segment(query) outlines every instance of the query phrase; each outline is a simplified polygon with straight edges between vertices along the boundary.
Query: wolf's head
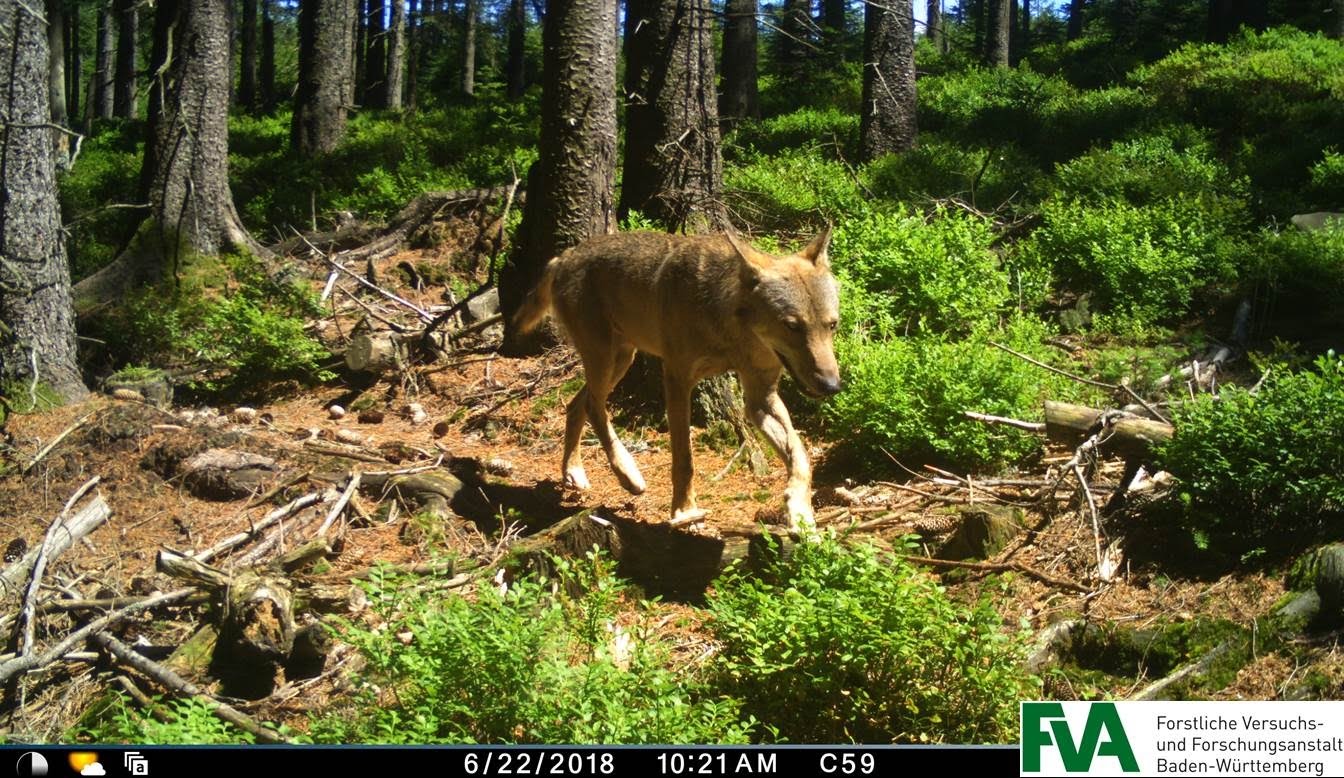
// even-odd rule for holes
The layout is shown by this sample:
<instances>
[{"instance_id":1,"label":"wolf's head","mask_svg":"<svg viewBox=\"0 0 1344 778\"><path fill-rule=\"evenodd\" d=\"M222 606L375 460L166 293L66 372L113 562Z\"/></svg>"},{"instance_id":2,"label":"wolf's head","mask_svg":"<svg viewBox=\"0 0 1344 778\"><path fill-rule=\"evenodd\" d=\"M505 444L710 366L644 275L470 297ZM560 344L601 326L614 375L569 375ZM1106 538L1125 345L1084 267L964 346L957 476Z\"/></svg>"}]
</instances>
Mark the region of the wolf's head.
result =
<instances>
[{"instance_id":1,"label":"wolf's head","mask_svg":"<svg viewBox=\"0 0 1344 778\"><path fill-rule=\"evenodd\" d=\"M833 342L839 315L837 282L831 274L827 251L832 231L829 226L796 254L778 257L756 250L741 237L730 231L726 236L741 259L741 276L745 298L740 313L758 337L768 346L805 393L815 397L831 396L840 391L841 383Z\"/></svg>"}]
</instances>

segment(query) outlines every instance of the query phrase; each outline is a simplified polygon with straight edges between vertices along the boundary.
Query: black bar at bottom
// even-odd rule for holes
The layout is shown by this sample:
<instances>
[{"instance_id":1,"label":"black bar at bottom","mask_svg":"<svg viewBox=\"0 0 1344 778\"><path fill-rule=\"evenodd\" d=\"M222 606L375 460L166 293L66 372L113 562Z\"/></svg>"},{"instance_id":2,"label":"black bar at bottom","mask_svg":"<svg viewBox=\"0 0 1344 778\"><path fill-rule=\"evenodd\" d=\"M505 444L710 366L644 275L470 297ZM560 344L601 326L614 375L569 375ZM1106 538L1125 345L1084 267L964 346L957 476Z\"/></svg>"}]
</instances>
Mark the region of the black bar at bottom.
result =
<instances>
[{"instance_id":1,"label":"black bar at bottom","mask_svg":"<svg viewBox=\"0 0 1344 778\"><path fill-rule=\"evenodd\" d=\"M19 776L102 776L148 778L220 773L247 778L270 775L304 776L385 775L404 772L438 777L515 776L634 776L644 778L667 776L814 776L821 778L858 778L912 773L945 774L971 769L974 775L1019 774L1019 749L1014 746L793 746L727 747L713 746L313 746L39 746L0 746L0 775L11 769L3 763L9 760ZM37 771L44 761L47 773Z\"/></svg>"}]
</instances>

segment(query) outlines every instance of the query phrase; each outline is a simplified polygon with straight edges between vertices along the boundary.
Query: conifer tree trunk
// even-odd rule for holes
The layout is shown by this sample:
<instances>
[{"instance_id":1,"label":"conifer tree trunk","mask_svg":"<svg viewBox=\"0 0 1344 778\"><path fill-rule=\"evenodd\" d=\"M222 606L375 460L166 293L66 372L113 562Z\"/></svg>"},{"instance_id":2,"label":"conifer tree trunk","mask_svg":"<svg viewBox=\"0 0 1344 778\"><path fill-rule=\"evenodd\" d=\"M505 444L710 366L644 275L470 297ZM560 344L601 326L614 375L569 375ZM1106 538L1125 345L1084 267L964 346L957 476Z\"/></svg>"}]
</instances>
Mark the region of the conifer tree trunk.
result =
<instances>
[{"instance_id":1,"label":"conifer tree trunk","mask_svg":"<svg viewBox=\"0 0 1344 778\"><path fill-rule=\"evenodd\" d=\"M257 99L257 0L242 0L242 7L240 37L240 70L237 103L247 111L255 110Z\"/></svg>"},{"instance_id":2,"label":"conifer tree trunk","mask_svg":"<svg viewBox=\"0 0 1344 778\"><path fill-rule=\"evenodd\" d=\"M387 60L387 107L392 110L401 110L403 105L404 78L407 46L406 35L406 8L402 0L393 0L392 5L390 27L388 35L389 41Z\"/></svg>"},{"instance_id":3,"label":"conifer tree trunk","mask_svg":"<svg viewBox=\"0 0 1344 778\"><path fill-rule=\"evenodd\" d=\"M475 74L476 42L478 7L476 0L463 0L463 45L461 83L461 93L468 97L474 96L475 90Z\"/></svg>"},{"instance_id":4,"label":"conifer tree trunk","mask_svg":"<svg viewBox=\"0 0 1344 778\"><path fill-rule=\"evenodd\" d=\"M118 30L115 69L114 94L114 115L120 118L133 118L138 114L136 72L137 68L138 11L135 0L115 0L113 7L116 17Z\"/></svg>"},{"instance_id":5,"label":"conifer tree trunk","mask_svg":"<svg viewBox=\"0 0 1344 778\"><path fill-rule=\"evenodd\" d=\"M1069 5L1069 12L1066 33L1067 40L1076 40L1081 36L1083 28L1085 0L1070 0Z\"/></svg>"},{"instance_id":6,"label":"conifer tree trunk","mask_svg":"<svg viewBox=\"0 0 1344 778\"><path fill-rule=\"evenodd\" d=\"M1008 67L1010 63L1010 6L1013 0L988 0L989 12L988 21L989 21L984 60L985 64L992 67Z\"/></svg>"},{"instance_id":7,"label":"conifer tree trunk","mask_svg":"<svg viewBox=\"0 0 1344 778\"><path fill-rule=\"evenodd\" d=\"M71 2L68 8L65 27L66 79L67 110L70 117L82 117L81 104L82 93L81 84L83 62L80 31L79 2Z\"/></svg>"},{"instance_id":8,"label":"conifer tree trunk","mask_svg":"<svg viewBox=\"0 0 1344 778\"><path fill-rule=\"evenodd\" d=\"M891 0L881 5L871 3L865 6L865 45L860 147L861 160L871 161L886 154L905 151L914 147L917 141L913 18L911 0Z\"/></svg>"},{"instance_id":9,"label":"conifer tree trunk","mask_svg":"<svg viewBox=\"0 0 1344 778\"><path fill-rule=\"evenodd\" d=\"M927 0L926 11L926 33L930 42L939 51L944 51L945 33L943 26L942 4L941 0Z\"/></svg>"},{"instance_id":10,"label":"conifer tree trunk","mask_svg":"<svg viewBox=\"0 0 1344 778\"><path fill-rule=\"evenodd\" d=\"M12 405L26 406L31 400L20 395L44 385L66 400L77 400L87 395L76 361L76 341L67 258L56 191L55 172L48 124L50 118L48 34L39 3L0 0L0 104L6 106L8 125L0 129L0 178L4 183L4 197L0 199L0 390Z\"/></svg>"},{"instance_id":11,"label":"conifer tree trunk","mask_svg":"<svg viewBox=\"0 0 1344 778\"><path fill-rule=\"evenodd\" d=\"M274 21L271 10L273 0L261 0L262 19L261 24L261 48L259 68L260 95L263 109L268 112L275 107L277 100L275 85L275 40Z\"/></svg>"},{"instance_id":12,"label":"conifer tree trunk","mask_svg":"<svg viewBox=\"0 0 1344 778\"><path fill-rule=\"evenodd\" d=\"M507 13L508 45L506 70L507 86L507 95L510 100L517 100L521 98L526 88L525 56L525 42L527 18L524 0L510 0Z\"/></svg>"},{"instance_id":13,"label":"conifer tree trunk","mask_svg":"<svg viewBox=\"0 0 1344 778\"><path fill-rule=\"evenodd\" d=\"M722 202L722 163L717 112L713 58L712 15L708 0L627 0L626 79L626 140L620 211L623 215L634 209L672 229L696 232L724 225Z\"/></svg>"},{"instance_id":14,"label":"conifer tree trunk","mask_svg":"<svg viewBox=\"0 0 1344 778\"><path fill-rule=\"evenodd\" d=\"M758 53L757 0L727 0L725 8L725 18L722 59L722 93L719 110L721 119L759 118L757 57Z\"/></svg>"},{"instance_id":15,"label":"conifer tree trunk","mask_svg":"<svg viewBox=\"0 0 1344 778\"><path fill-rule=\"evenodd\" d=\"M114 41L113 36L111 14L108 4L104 2L99 5L97 19L97 27L95 49L95 62L93 92L94 118L105 120L113 117L113 90L112 86Z\"/></svg>"},{"instance_id":16,"label":"conifer tree trunk","mask_svg":"<svg viewBox=\"0 0 1344 778\"><path fill-rule=\"evenodd\" d=\"M404 105L407 110L415 110L417 103L417 96L420 53L422 43L419 29L422 11L416 0L409 0L406 30L406 78Z\"/></svg>"},{"instance_id":17,"label":"conifer tree trunk","mask_svg":"<svg viewBox=\"0 0 1344 778\"><path fill-rule=\"evenodd\" d=\"M63 0L46 0L45 7L48 64L43 71L46 75L49 107L49 122L55 126L49 130L56 169L63 170L68 167L69 153L69 135L57 128L69 128L69 118L66 100L65 53L65 22Z\"/></svg>"},{"instance_id":18,"label":"conifer tree trunk","mask_svg":"<svg viewBox=\"0 0 1344 778\"><path fill-rule=\"evenodd\" d=\"M331 152L338 146L345 133L348 105L352 102L351 64L350 59L353 51L354 7L352 0L302 0L299 11L299 79L292 122L291 140L296 151L301 157L308 158Z\"/></svg>"},{"instance_id":19,"label":"conifer tree trunk","mask_svg":"<svg viewBox=\"0 0 1344 778\"><path fill-rule=\"evenodd\" d=\"M369 14L367 20L367 46L365 68L365 77L368 85L365 97L365 104L374 108L387 108L387 57L386 34L384 22L385 6L384 0L368 0Z\"/></svg>"}]
</instances>

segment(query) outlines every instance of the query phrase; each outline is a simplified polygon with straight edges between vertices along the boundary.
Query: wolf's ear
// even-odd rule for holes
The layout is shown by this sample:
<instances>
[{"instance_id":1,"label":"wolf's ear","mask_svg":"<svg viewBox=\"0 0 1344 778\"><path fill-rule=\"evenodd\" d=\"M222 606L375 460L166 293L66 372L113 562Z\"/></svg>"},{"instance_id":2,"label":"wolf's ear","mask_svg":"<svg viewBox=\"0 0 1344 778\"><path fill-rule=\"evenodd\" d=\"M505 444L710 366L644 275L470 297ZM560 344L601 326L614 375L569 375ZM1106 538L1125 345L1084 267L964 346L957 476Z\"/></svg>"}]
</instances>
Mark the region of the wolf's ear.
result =
<instances>
[{"instance_id":1,"label":"wolf's ear","mask_svg":"<svg viewBox=\"0 0 1344 778\"><path fill-rule=\"evenodd\" d=\"M832 233L832 226L828 223L825 228L819 233L799 252L799 256L813 263L816 267L824 269L829 267L828 248Z\"/></svg>"},{"instance_id":2,"label":"wolf's ear","mask_svg":"<svg viewBox=\"0 0 1344 778\"><path fill-rule=\"evenodd\" d=\"M744 263L744 269L756 272L764 269L770 261L770 256L757 250L742 236L730 227L725 232L725 236Z\"/></svg>"}]
</instances>

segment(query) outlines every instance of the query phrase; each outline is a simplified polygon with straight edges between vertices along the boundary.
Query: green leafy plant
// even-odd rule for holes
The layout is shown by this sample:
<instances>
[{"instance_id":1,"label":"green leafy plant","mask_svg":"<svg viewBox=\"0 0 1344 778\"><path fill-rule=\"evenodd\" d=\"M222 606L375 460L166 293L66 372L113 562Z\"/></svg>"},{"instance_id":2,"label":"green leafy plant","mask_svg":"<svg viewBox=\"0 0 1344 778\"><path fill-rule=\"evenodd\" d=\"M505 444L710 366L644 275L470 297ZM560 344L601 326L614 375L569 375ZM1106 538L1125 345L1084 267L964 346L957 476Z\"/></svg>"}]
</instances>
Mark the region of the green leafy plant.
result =
<instances>
[{"instance_id":1,"label":"green leafy plant","mask_svg":"<svg viewBox=\"0 0 1344 778\"><path fill-rule=\"evenodd\" d=\"M140 709L121 693L114 693L88 718L92 720L75 729L73 739L101 743L133 743L164 745L205 745L250 744L255 743L255 736L221 720L213 712L213 706L197 698L156 703L156 716Z\"/></svg>"},{"instance_id":2,"label":"green leafy plant","mask_svg":"<svg viewBox=\"0 0 1344 778\"><path fill-rule=\"evenodd\" d=\"M717 668L722 687L743 699L747 711L791 742L1009 742L1017 737L1017 700L1039 695L1038 681L1021 668L1027 644L1024 635L1006 631L987 601L968 607L950 598L931 576L870 547L846 548L833 539L799 545L790 556L776 560L757 579L737 570L718 583L710 599L711 627L722 645Z\"/></svg>"},{"instance_id":3,"label":"green leafy plant","mask_svg":"<svg viewBox=\"0 0 1344 778\"><path fill-rule=\"evenodd\" d=\"M314 721L313 737L320 742L379 742L402 743L471 742L664 743L685 742L745 742L750 723L739 720L739 703L713 690L693 672L676 672L669 667L668 647L645 629L641 615L618 619L618 606L627 605L625 587L613 577L610 561L592 554L584 561L558 563L556 579L519 578L503 592L485 585L474 598L438 596L411 588L411 580L380 573L368 585L372 608L383 623L375 628L348 622L340 632L365 654L370 666L358 707L348 715L334 714Z\"/></svg>"},{"instance_id":4,"label":"green leafy plant","mask_svg":"<svg viewBox=\"0 0 1344 778\"><path fill-rule=\"evenodd\" d=\"M1206 395L1172 408L1176 433L1160 454L1161 465L1179 479L1179 520L1203 543L1243 555L1260 550L1276 552L1300 549L1322 539L1339 539L1344 510L1344 440L1338 433L1344 423L1344 360L1332 353L1317 359L1314 370L1294 371L1272 364L1269 376L1257 392L1234 387L1224 388L1217 397Z\"/></svg>"}]
</instances>

